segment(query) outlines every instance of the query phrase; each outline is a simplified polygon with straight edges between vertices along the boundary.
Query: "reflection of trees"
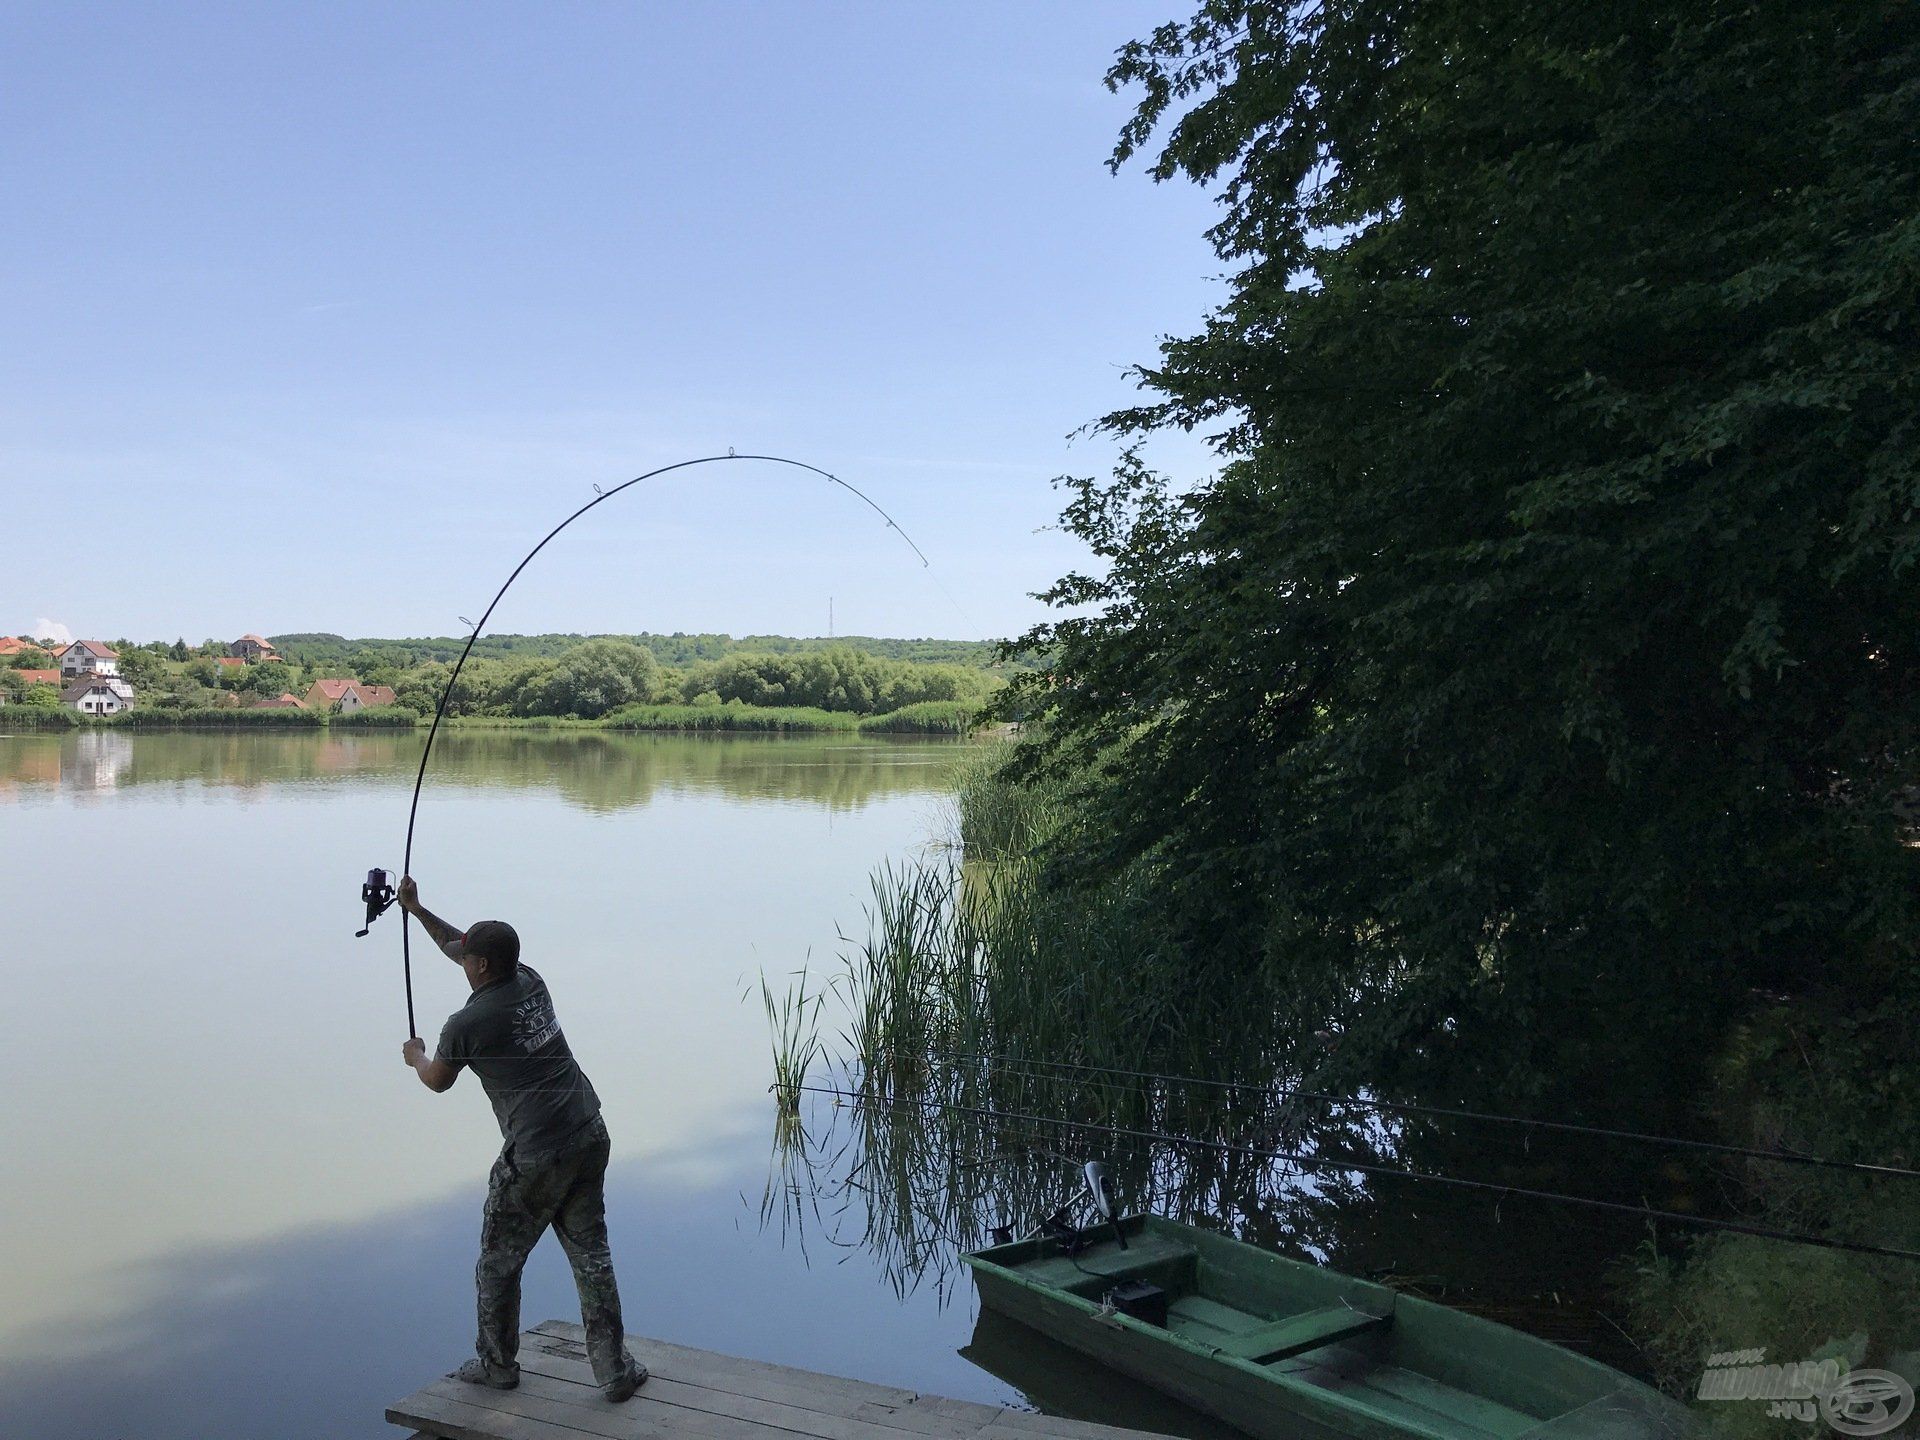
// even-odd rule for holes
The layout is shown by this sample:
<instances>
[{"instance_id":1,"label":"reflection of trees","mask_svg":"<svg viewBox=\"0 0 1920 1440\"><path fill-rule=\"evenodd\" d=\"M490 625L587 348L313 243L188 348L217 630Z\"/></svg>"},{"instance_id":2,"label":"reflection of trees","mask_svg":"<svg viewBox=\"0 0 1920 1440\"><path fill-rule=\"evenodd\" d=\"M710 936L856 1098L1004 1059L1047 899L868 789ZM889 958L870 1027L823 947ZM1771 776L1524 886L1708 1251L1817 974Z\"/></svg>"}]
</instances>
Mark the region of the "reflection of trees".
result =
<instances>
[{"instance_id":1,"label":"reflection of trees","mask_svg":"<svg viewBox=\"0 0 1920 1440\"><path fill-rule=\"evenodd\" d=\"M645 805L659 794L718 794L737 799L786 800L844 811L887 796L937 791L960 751L950 743L830 737L725 736L452 730L437 739L429 785L556 791L572 803L600 812ZM316 781L355 780L401 782L412 779L423 738L416 733L182 731L133 735L88 731L0 737L0 794L17 787L182 784L249 787Z\"/></svg>"},{"instance_id":2,"label":"reflection of trees","mask_svg":"<svg viewBox=\"0 0 1920 1440\"><path fill-rule=\"evenodd\" d=\"M816 1096L803 1133L778 1150L762 1218L820 1242L866 1251L900 1293L931 1285L944 1297L968 1283L958 1253L987 1243L999 1224L1023 1233L1066 1202L1087 1223L1079 1170L1089 1157L1106 1163L1123 1206L1226 1232L1267 1249L1387 1283L1507 1323L1630 1369L1645 1370L1639 1353L1600 1305L1605 1269L1642 1234L1626 1220L1329 1166L1302 1166L1237 1150L1118 1136L1091 1127L1149 1131L1258 1150L1454 1174L1615 1198L1649 1180L1644 1172L1594 1170L1594 1155L1473 1135L1469 1146L1452 1134L1357 1107L1296 1100L1279 1087L1212 1087L1106 1075L1073 1076L1005 1062L955 1061L882 1095Z\"/></svg>"}]
</instances>

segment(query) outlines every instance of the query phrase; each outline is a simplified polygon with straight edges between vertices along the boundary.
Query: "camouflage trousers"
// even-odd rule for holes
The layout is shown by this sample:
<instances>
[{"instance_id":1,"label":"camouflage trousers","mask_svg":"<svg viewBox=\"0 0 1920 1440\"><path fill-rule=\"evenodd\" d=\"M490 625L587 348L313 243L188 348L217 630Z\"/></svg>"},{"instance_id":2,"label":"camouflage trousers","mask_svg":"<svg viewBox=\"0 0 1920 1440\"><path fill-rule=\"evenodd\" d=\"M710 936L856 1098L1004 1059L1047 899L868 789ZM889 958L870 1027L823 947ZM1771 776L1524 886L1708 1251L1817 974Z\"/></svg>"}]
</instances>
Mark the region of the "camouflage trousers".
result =
<instances>
[{"instance_id":1,"label":"camouflage trousers","mask_svg":"<svg viewBox=\"0 0 1920 1440\"><path fill-rule=\"evenodd\" d=\"M484 1216L481 1252L476 1271L478 1298L478 1354L490 1374L504 1379L517 1376L522 1270L531 1250L551 1225L570 1261L580 1301L588 1355L597 1384L604 1386L621 1377L635 1362L625 1346L620 1301L611 1259L604 1204L604 1180L611 1144L604 1122L596 1117L555 1153L517 1163L509 1146L492 1167Z\"/></svg>"}]
</instances>

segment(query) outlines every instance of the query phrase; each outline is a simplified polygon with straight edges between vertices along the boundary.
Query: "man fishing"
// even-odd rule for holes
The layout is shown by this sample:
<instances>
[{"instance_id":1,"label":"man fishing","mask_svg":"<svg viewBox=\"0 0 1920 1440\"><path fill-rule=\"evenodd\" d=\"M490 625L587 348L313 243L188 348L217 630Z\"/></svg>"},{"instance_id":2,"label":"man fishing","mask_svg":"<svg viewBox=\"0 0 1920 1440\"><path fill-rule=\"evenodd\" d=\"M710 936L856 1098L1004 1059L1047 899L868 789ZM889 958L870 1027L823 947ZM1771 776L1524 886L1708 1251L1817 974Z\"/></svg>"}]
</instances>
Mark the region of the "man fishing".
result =
<instances>
[{"instance_id":1,"label":"man fishing","mask_svg":"<svg viewBox=\"0 0 1920 1440\"><path fill-rule=\"evenodd\" d=\"M505 921L479 921L463 933L422 907L413 878L401 879L396 900L465 972L473 994L446 1022L431 1060L420 1038L406 1040L402 1056L431 1091L445 1093L468 1066L478 1075L494 1109L505 1144L490 1173L478 1267L478 1354L453 1373L457 1380L507 1390L519 1384L518 1347L522 1269L540 1236L552 1226L573 1268L594 1378L610 1401L626 1401L649 1375L626 1347L605 1218L604 1181L611 1146L596 1093L570 1052L542 977L519 960L519 936Z\"/></svg>"}]
</instances>

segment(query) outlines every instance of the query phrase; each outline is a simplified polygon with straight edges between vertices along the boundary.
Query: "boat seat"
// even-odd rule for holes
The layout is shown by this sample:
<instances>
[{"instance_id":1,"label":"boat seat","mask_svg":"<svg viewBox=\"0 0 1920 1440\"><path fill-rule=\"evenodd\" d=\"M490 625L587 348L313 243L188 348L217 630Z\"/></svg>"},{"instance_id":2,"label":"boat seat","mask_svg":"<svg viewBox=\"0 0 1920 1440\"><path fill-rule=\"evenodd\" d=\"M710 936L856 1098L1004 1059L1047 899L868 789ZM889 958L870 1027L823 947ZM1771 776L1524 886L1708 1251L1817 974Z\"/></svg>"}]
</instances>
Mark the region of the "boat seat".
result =
<instances>
[{"instance_id":1,"label":"boat seat","mask_svg":"<svg viewBox=\"0 0 1920 1440\"><path fill-rule=\"evenodd\" d=\"M1340 1304L1276 1320L1258 1328L1215 1342L1218 1351L1257 1363L1268 1363L1388 1326L1391 1314L1373 1314Z\"/></svg>"}]
</instances>

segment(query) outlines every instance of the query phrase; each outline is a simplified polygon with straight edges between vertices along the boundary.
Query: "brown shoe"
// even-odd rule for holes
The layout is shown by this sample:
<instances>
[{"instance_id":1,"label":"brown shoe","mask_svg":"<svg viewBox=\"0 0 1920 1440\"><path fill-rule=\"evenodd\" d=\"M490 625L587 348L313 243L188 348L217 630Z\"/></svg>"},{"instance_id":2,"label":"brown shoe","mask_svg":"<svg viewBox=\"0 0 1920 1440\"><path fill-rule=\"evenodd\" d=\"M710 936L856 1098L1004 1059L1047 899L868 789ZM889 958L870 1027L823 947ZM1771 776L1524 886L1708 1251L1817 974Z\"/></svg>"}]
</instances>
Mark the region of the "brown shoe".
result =
<instances>
[{"instance_id":1,"label":"brown shoe","mask_svg":"<svg viewBox=\"0 0 1920 1440\"><path fill-rule=\"evenodd\" d=\"M622 1377L604 1387L603 1393L609 1402L618 1403L628 1400L649 1377L649 1372L646 1367L635 1361L627 1372Z\"/></svg>"}]
</instances>

